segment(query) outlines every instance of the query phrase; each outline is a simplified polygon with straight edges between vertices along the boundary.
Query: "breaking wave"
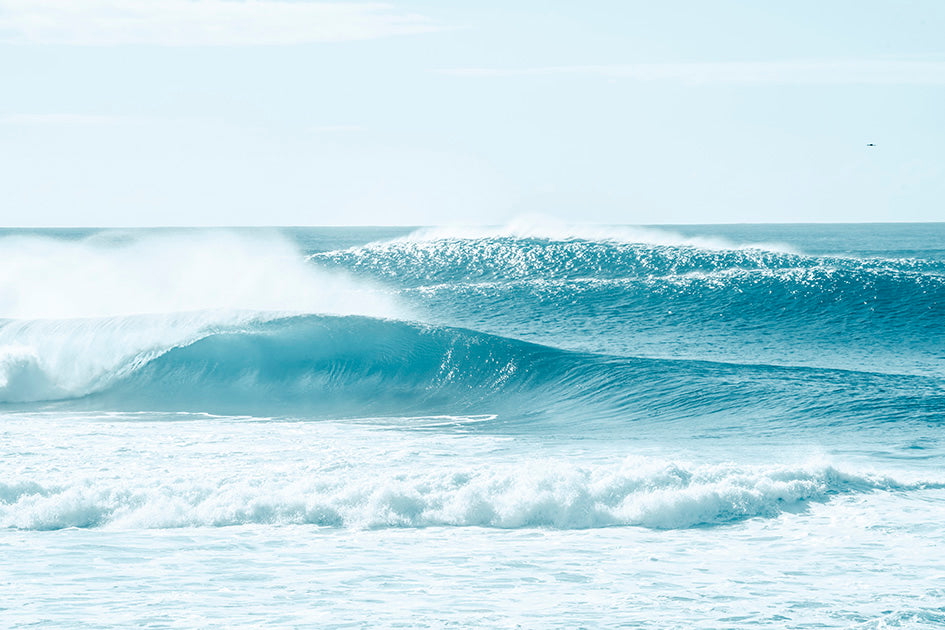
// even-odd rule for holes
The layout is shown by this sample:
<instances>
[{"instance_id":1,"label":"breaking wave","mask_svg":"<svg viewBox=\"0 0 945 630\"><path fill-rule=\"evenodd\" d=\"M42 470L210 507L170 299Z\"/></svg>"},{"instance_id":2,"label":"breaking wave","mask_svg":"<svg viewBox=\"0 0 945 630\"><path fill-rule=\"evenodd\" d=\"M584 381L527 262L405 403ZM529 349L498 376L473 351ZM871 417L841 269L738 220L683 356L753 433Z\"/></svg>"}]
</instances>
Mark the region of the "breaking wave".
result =
<instances>
[{"instance_id":1,"label":"breaking wave","mask_svg":"<svg viewBox=\"0 0 945 630\"><path fill-rule=\"evenodd\" d=\"M5 237L8 255L0 279L0 385L0 403L20 405L52 403L73 407L342 416L460 413L495 414L506 425L538 419L588 431L598 422L738 415L745 422L872 422L941 420L945 392L941 380L941 305L945 299L945 281L932 262L827 258L757 247L710 248L693 243L636 242L629 236L606 239L430 234L313 255L307 264L298 248L281 237L210 231L182 235L162 232L128 239L114 234L69 243L33 237ZM732 356L713 356L719 345L736 349ZM653 357L645 344L661 344L661 356ZM869 363L883 351L896 357ZM701 354L687 349L702 343Z\"/></svg>"}]
</instances>

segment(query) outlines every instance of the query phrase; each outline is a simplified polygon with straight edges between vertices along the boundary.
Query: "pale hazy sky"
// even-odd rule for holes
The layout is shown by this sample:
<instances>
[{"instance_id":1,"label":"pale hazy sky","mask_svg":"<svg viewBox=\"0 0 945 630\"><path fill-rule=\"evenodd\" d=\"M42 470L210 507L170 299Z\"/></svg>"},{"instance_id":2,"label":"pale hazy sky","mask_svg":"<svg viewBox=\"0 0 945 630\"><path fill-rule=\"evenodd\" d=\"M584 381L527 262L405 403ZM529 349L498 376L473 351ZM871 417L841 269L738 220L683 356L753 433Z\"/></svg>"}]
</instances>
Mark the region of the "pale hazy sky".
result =
<instances>
[{"instance_id":1,"label":"pale hazy sky","mask_svg":"<svg viewBox=\"0 0 945 630\"><path fill-rule=\"evenodd\" d=\"M0 0L0 225L270 225L497 223L525 214L547 214L567 220L614 223L945 220L945 3L941 0L498 1L310 2L303 0Z\"/></svg>"}]
</instances>

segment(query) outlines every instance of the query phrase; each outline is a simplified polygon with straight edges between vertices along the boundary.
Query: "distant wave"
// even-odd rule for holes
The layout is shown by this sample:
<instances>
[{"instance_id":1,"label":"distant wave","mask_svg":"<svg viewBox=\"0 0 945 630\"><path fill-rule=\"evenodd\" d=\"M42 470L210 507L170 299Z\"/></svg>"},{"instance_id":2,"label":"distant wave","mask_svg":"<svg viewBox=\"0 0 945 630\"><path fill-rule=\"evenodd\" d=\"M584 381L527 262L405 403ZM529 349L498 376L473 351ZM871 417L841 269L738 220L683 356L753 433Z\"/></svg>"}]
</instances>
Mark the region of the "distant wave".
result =
<instances>
[{"instance_id":1,"label":"distant wave","mask_svg":"<svg viewBox=\"0 0 945 630\"><path fill-rule=\"evenodd\" d=\"M565 460L527 460L513 464L435 467L396 474L373 475L366 471L321 472L308 477L240 479L236 478L78 479L59 486L30 480L0 482L0 527L47 530L73 527L158 528L260 524L310 524L331 527L373 528L451 526L476 526L502 528L540 527L570 529L628 526L667 529L722 525L753 518L774 518L785 512L803 511L811 503L824 503L837 496L875 492L902 492L945 488L941 481L902 482L879 474L845 472L826 464L800 467L716 465L697 466L632 458L611 464L580 466Z\"/></svg>"},{"instance_id":2,"label":"distant wave","mask_svg":"<svg viewBox=\"0 0 945 630\"><path fill-rule=\"evenodd\" d=\"M863 258L807 255L781 250L739 246L709 248L680 239L630 239L548 238L498 232L492 235L474 233L458 238L450 232L434 231L423 235L312 255L309 259L319 268L347 273L386 286L417 305L425 320L464 326L549 343L561 337L568 348L630 354L641 330L684 354L703 336L717 338L717 345L736 351L776 346L764 353L763 362L779 363L791 353L803 364L850 368L873 356L888 355L896 372L935 374L945 346L941 322L945 316L945 262L910 258ZM568 340L568 330L582 330L579 341ZM711 358L711 354L697 348L696 356Z\"/></svg>"},{"instance_id":3,"label":"distant wave","mask_svg":"<svg viewBox=\"0 0 945 630\"><path fill-rule=\"evenodd\" d=\"M324 265L361 272L382 278L396 278L407 286L439 282L471 282L530 279L556 281L567 279L628 280L689 278L696 279L755 273L807 281L849 274L867 282L885 275L901 282L925 282L939 286L945 283L945 265L939 262L913 259L865 258L805 255L777 246L727 244L722 241L709 248L701 240L663 235L659 238L608 237L610 230L555 238L501 231L473 230L468 234L454 230L430 229L411 236L346 249L313 254L308 259Z\"/></svg>"},{"instance_id":4,"label":"distant wave","mask_svg":"<svg viewBox=\"0 0 945 630\"><path fill-rule=\"evenodd\" d=\"M939 321L945 304L945 266L939 262L911 259L867 259L804 255L757 249L708 249L694 246L577 239L557 240L511 237L459 240L452 238L404 239L313 255L309 258L323 268L354 273L359 277L429 294L444 292L487 310L495 305L488 300L522 297L537 306L545 303L581 313L583 309L610 312L618 307L627 312L688 314L695 320L708 316L718 322L718 313L749 320L812 320L822 327L836 321L849 326L926 330L941 341Z\"/></svg>"}]
</instances>

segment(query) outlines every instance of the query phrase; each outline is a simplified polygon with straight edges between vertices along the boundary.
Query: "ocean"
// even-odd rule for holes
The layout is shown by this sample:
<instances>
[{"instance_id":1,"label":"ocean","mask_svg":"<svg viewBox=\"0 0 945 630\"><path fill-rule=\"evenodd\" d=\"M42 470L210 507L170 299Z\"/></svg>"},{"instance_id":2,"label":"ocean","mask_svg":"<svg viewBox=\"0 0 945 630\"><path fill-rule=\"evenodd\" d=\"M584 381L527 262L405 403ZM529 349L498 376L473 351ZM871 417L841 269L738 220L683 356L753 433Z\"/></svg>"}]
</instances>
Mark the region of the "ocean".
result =
<instances>
[{"instance_id":1,"label":"ocean","mask_svg":"<svg viewBox=\"0 0 945 630\"><path fill-rule=\"evenodd\" d=\"M746 225L588 228L532 218L491 228L7 229L0 236L0 628L942 628L945 618L945 224Z\"/></svg>"}]
</instances>

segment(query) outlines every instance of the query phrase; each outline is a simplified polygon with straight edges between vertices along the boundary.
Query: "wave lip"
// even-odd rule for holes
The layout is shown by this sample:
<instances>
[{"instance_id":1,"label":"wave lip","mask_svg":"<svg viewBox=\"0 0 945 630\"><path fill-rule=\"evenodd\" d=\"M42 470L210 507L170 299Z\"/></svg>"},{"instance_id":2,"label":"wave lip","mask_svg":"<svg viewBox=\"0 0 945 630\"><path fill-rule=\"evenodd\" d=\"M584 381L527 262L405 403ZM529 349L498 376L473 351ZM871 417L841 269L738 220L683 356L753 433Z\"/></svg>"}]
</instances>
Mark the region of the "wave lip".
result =
<instances>
[{"instance_id":1,"label":"wave lip","mask_svg":"<svg viewBox=\"0 0 945 630\"><path fill-rule=\"evenodd\" d=\"M454 283L545 281L674 281L678 280L729 281L737 291L740 281L768 277L797 288L818 286L835 292L833 284L868 285L879 283L937 289L945 282L945 268L941 262L902 258L857 258L845 256L806 255L782 248L748 245L730 245L710 247L700 241L681 238L609 238L599 234L597 238L546 238L485 230L459 231L432 229L412 236L343 249L312 254L307 258L322 268L342 270L407 287Z\"/></svg>"},{"instance_id":2,"label":"wave lip","mask_svg":"<svg viewBox=\"0 0 945 630\"><path fill-rule=\"evenodd\" d=\"M500 226L442 226L421 228L407 235L389 241L396 243L418 243L442 240L527 239L554 241L586 241L695 247L713 250L727 250L752 249L794 254L794 249L782 244L764 243L751 243L737 244L721 238L687 237L667 229L648 226L614 225L601 225L572 223L541 216L524 216Z\"/></svg>"},{"instance_id":3,"label":"wave lip","mask_svg":"<svg viewBox=\"0 0 945 630\"><path fill-rule=\"evenodd\" d=\"M0 485L0 527L47 530L72 527L141 528L214 527L259 524L304 524L347 528L434 527L461 527L582 529L621 526L674 529L731 524L754 518L775 518L784 513L802 511L812 503L825 503L839 495L880 491L895 492L945 488L945 482L902 483L883 475L847 473L828 465L793 467L741 467L734 465L693 466L631 457L619 464L582 466L563 460L535 460L503 465L396 472L347 470L342 473L323 472L288 481L265 478L240 480L224 478L211 482L193 479L160 480L149 485L123 486L117 481L87 479L60 486L47 486L31 481Z\"/></svg>"}]
</instances>

